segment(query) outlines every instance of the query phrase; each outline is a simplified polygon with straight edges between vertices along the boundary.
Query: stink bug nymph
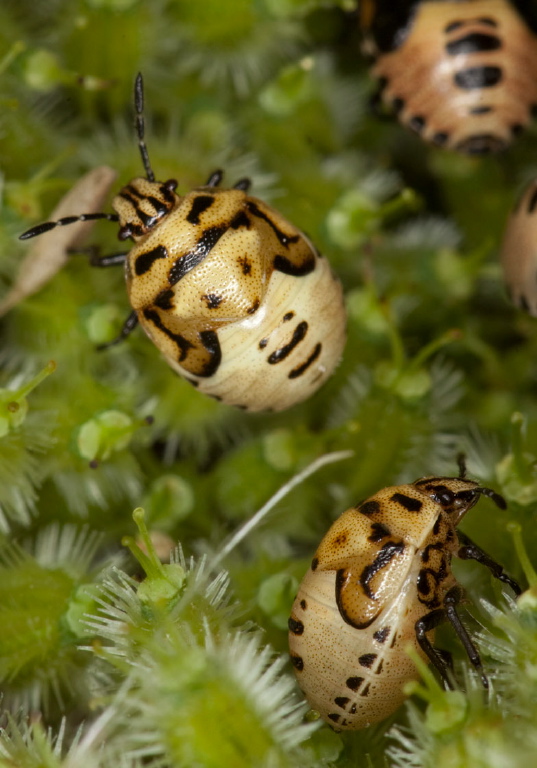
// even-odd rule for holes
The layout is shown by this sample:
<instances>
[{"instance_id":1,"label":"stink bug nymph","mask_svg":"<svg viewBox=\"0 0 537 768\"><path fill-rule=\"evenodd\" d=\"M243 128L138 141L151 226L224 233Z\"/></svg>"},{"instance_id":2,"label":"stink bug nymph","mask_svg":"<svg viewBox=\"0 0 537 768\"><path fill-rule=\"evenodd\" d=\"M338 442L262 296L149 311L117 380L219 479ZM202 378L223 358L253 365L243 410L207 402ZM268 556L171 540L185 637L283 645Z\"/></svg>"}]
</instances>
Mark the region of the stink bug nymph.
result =
<instances>
[{"instance_id":1,"label":"stink bug nymph","mask_svg":"<svg viewBox=\"0 0 537 768\"><path fill-rule=\"evenodd\" d=\"M450 654L433 646L434 630L442 622L449 621L460 639L471 663L488 687L478 651L457 613L457 606L464 594L451 572L451 558L474 559L488 567L494 576L520 594L520 587L497 563L456 528L461 519L482 495L489 496L502 510L506 506L502 496L466 478L461 464L460 477L426 477L409 484L386 488L340 516L325 535L302 582L293 606L289 626L290 655L298 682L312 708L336 730L352 730L362 728L388 717L404 701L403 685L419 675L405 649L410 643L420 656L435 666L447 687L453 687Z\"/></svg>"},{"instance_id":2,"label":"stink bug nymph","mask_svg":"<svg viewBox=\"0 0 537 768\"><path fill-rule=\"evenodd\" d=\"M74 221L104 219L119 223L119 240L133 239L134 245L130 251L90 259L92 264L101 267L124 264L128 296L132 310L117 341L127 336L139 322L171 367L201 391L220 401L249 410L283 410L311 396L331 374L341 357L345 339L346 318L341 286L328 264L305 235L264 202L247 194L251 182L243 178L231 189L219 189L223 173L215 171L205 185L181 197L175 192L177 181L156 182L144 140L143 83L140 75L136 77L134 93L138 141L146 177L132 179L111 202L115 214L93 213L67 217L35 226L20 237L26 239Z\"/></svg>"},{"instance_id":3,"label":"stink bug nymph","mask_svg":"<svg viewBox=\"0 0 537 768\"><path fill-rule=\"evenodd\" d=\"M365 37L364 50L376 59L371 73L380 81L378 99L393 109L403 123L434 144L470 154L482 154L503 150L528 123L537 109L537 12L527 0L396 0L360 0L360 22Z\"/></svg>"},{"instance_id":4,"label":"stink bug nymph","mask_svg":"<svg viewBox=\"0 0 537 768\"><path fill-rule=\"evenodd\" d=\"M501 260L506 287L511 298L516 305L537 318L537 179L534 179L524 191L509 217L504 234L501 250Z\"/></svg>"}]
</instances>

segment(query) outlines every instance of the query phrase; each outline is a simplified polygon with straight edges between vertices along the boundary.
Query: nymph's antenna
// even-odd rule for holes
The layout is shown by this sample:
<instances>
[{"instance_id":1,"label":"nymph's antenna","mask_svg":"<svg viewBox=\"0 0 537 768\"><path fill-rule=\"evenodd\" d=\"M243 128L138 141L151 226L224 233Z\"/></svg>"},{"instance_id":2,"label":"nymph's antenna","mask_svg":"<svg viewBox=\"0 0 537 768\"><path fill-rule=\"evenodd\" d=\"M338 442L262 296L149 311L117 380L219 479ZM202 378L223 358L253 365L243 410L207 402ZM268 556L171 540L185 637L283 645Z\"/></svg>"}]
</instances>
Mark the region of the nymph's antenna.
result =
<instances>
[{"instance_id":1,"label":"nymph's antenna","mask_svg":"<svg viewBox=\"0 0 537 768\"><path fill-rule=\"evenodd\" d=\"M118 222L119 218L117 214L101 213L88 213L75 216L70 216L64 217L56 221L45 222L37 225L29 229L19 236L19 240L26 240L42 234L51 230L57 226L69 225L78 221L89 221L101 219L105 219L112 222Z\"/></svg>"},{"instance_id":2,"label":"nymph's antenna","mask_svg":"<svg viewBox=\"0 0 537 768\"><path fill-rule=\"evenodd\" d=\"M142 74L138 73L135 81L134 92L134 100L136 115L136 129L138 137L138 143L142 160L148 181L155 182L155 177L151 167L147 148L144 139L145 128L144 113L144 91Z\"/></svg>"}]
</instances>

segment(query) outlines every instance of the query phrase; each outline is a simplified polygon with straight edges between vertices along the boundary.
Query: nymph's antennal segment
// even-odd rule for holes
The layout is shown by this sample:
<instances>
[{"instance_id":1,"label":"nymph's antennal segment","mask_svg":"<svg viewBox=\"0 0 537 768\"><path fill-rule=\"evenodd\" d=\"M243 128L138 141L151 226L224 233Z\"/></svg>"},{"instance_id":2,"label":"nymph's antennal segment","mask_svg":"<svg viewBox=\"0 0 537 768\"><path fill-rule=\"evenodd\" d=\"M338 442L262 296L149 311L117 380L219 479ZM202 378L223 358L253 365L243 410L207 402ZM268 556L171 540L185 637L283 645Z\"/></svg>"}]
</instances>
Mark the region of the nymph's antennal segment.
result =
<instances>
[{"instance_id":1,"label":"nymph's antennal segment","mask_svg":"<svg viewBox=\"0 0 537 768\"><path fill-rule=\"evenodd\" d=\"M147 148L144 139L145 128L144 113L144 99L143 78L141 73L138 73L135 81L134 94L134 100L136 115L136 129L138 137L138 143L142 160L148 181L155 182L155 177L151 167Z\"/></svg>"},{"instance_id":2,"label":"nymph's antennal segment","mask_svg":"<svg viewBox=\"0 0 537 768\"><path fill-rule=\"evenodd\" d=\"M76 216L70 216L64 217L56 221L45 222L37 225L29 229L19 236L20 241L32 238L47 232L58 226L65 226L80 221L91 221L101 219L105 219L112 222L118 222L119 218L117 214L101 213L89 213Z\"/></svg>"}]
</instances>

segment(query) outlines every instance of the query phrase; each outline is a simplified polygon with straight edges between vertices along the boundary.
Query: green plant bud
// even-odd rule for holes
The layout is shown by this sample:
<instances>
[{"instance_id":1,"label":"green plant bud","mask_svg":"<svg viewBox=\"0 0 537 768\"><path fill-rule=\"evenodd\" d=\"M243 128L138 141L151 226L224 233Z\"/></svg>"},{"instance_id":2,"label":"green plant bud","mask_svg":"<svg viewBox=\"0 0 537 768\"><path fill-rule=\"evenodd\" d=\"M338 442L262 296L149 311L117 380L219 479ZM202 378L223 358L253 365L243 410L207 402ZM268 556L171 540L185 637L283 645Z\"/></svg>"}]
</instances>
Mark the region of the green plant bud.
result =
<instances>
[{"instance_id":1,"label":"green plant bud","mask_svg":"<svg viewBox=\"0 0 537 768\"><path fill-rule=\"evenodd\" d=\"M262 581L259 587L257 595L257 602L262 611L268 615L275 626L283 630L287 629L290 609L299 584L295 578L286 573L281 573L275 574Z\"/></svg>"}]
</instances>

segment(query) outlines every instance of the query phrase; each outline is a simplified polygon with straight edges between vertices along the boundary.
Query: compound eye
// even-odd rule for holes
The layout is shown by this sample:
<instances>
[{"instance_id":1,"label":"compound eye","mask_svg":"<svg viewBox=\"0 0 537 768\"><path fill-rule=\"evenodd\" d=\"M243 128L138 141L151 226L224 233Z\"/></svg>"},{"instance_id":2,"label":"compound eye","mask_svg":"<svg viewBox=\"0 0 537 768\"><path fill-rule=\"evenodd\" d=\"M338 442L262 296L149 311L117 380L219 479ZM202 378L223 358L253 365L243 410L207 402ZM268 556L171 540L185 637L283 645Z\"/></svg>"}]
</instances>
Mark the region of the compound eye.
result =
<instances>
[{"instance_id":1,"label":"compound eye","mask_svg":"<svg viewBox=\"0 0 537 768\"><path fill-rule=\"evenodd\" d=\"M451 506L455 501L455 494L449 490L445 489L436 494L436 499L439 504L445 507Z\"/></svg>"}]
</instances>

